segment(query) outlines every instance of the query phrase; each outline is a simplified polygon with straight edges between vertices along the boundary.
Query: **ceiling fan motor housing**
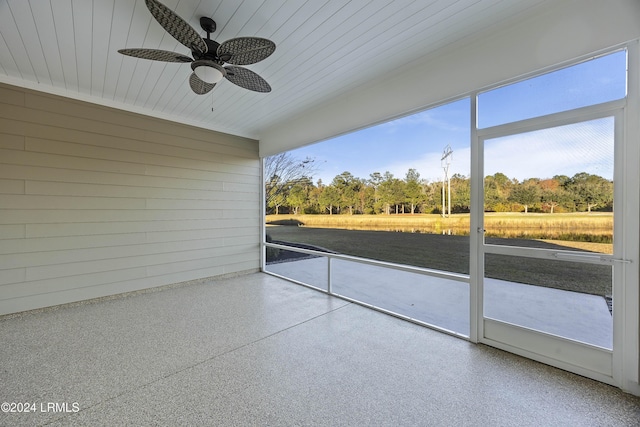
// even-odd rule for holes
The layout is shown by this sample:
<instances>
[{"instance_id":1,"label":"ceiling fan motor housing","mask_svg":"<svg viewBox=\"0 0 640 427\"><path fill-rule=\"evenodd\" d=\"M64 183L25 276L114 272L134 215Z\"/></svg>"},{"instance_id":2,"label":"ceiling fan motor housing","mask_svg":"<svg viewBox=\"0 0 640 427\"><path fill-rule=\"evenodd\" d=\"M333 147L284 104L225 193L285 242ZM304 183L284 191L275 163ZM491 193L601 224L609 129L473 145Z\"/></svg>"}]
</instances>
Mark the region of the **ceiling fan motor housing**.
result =
<instances>
[{"instance_id":1,"label":"ceiling fan motor housing","mask_svg":"<svg viewBox=\"0 0 640 427\"><path fill-rule=\"evenodd\" d=\"M219 62L222 60L217 55L217 50L220 44L213 40L207 38L203 39L207 46L207 52L203 53L196 50L192 50L192 54L195 60L209 60Z\"/></svg>"},{"instance_id":2,"label":"ceiling fan motor housing","mask_svg":"<svg viewBox=\"0 0 640 427\"><path fill-rule=\"evenodd\" d=\"M195 60L208 60L217 62L221 65L230 59L231 55L223 55L226 57L218 57L217 51L220 44L210 38L210 34L216 31L216 24L214 20L206 16L200 18L201 28L207 33L207 37L203 39L203 40L207 46L207 52L203 53L196 50L191 50Z\"/></svg>"}]
</instances>

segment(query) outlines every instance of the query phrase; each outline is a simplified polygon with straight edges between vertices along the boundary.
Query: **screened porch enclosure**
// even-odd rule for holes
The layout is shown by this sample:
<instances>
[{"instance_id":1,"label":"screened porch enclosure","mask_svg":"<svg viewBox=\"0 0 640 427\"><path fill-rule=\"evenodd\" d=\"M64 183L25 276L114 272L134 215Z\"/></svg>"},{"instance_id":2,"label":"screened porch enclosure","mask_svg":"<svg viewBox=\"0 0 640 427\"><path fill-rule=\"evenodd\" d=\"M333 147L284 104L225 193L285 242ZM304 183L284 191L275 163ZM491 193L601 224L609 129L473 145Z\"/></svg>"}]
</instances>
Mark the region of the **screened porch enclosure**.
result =
<instances>
[{"instance_id":1,"label":"screened porch enclosure","mask_svg":"<svg viewBox=\"0 0 640 427\"><path fill-rule=\"evenodd\" d=\"M607 52L530 78L471 93L467 107L471 125L468 148L455 148L451 151L468 155L470 189L467 246L459 256L470 261L468 268L450 271L432 267L428 260L417 265L376 257L359 256L358 244L368 249L377 247L366 239L352 244L353 248L342 254L327 240L320 251L294 243L287 245L286 234L277 230L287 225L267 225L264 231L283 238L265 245L264 271L345 299L473 342L482 342L615 384L619 351L617 344L618 324L625 315L625 302L617 299L626 286L626 270L632 263L623 250L634 244L626 239L624 227L637 228L638 217L624 214L638 201L626 171L633 166L623 154L638 151L624 136L628 86L637 80L636 71L626 65L637 57L636 45ZM447 218L445 199L451 200L451 189L447 195L442 181L441 214ZM552 224L532 232L527 218ZM437 255L442 248L436 245L415 250ZM563 218L575 218L575 224L554 229ZM554 87L532 101L532 94L544 87ZM344 231L338 246L344 248L350 232ZM320 192L340 183L337 176L333 183L319 188ZM387 210L377 214L392 217L393 212ZM432 117L446 105L434 107ZM340 136L340 144L348 144L348 138ZM402 141L395 141L397 150L402 150ZM500 212L516 209L510 216ZM274 252L291 256L273 257Z\"/></svg>"}]
</instances>

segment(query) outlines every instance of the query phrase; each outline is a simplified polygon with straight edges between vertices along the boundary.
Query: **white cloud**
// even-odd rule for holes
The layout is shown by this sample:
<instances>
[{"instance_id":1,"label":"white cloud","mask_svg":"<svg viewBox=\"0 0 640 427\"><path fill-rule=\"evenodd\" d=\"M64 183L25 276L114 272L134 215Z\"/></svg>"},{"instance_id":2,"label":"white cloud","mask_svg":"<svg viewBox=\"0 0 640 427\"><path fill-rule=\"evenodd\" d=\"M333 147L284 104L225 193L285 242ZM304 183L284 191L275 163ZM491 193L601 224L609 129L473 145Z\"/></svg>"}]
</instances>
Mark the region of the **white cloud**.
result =
<instances>
[{"instance_id":1,"label":"white cloud","mask_svg":"<svg viewBox=\"0 0 640 427\"><path fill-rule=\"evenodd\" d=\"M572 176L581 171L612 179L613 175L613 119L606 118L597 120L494 139L485 141L484 170L485 177L500 172L511 178L521 181L528 178L549 178L555 175L563 175ZM315 179L322 178L325 183L330 183L334 176L346 170L361 178L368 179L370 173L390 171L396 177L402 179L410 168L416 169L422 178L433 182L442 180L443 172L441 163L442 151L415 152L414 158L406 160L397 160L392 157L375 159L380 163L374 164L374 157L352 164L350 160L348 165L343 163L344 157L337 153L335 158L328 159ZM454 148L453 158L449 170L450 175L458 174L470 176L470 148ZM432 120L428 112L419 114L417 120Z\"/></svg>"},{"instance_id":2,"label":"white cloud","mask_svg":"<svg viewBox=\"0 0 640 427\"><path fill-rule=\"evenodd\" d=\"M608 179L613 179L613 122L610 118L565 126L485 141L485 176L501 172L509 177L521 180L532 177L549 178L555 175L563 175L572 176L580 172L596 174Z\"/></svg>"},{"instance_id":3,"label":"white cloud","mask_svg":"<svg viewBox=\"0 0 640 427\"><path fill-rule=\"evenodd\" d=\"M437 108L436 109L432 109L394 120L378 125L380 129L384 129L388 133L393 133L399 130L406 130L405 126L422 125L427 125L441 130L458 132L467 130L466 128L458 126L452 123L452 121L446 118L441 118L442 114Z\"/></svg>"},{"instance_id":4,"label":"white cloud","mask_svg":"<svg viewBox=\"0 0 640 427\"><path fill-rule=\"evenodd\" d=\"M528 178L550 178L556 175L572 176L580 172L585 172L598 175L608 179L613 179L613 119L603 119L559 127L485 141L484 168L484 176L500 172L511 178L521 181ZM388 170L399 178L403 178L409 168L415 168L423 178L433 181L442 180L443 171L441 162L442 152L426 152L418 155L412 160L387 163L381 172ZM454 150L449 170L450 175L458 173L466 176L470 175L470 148Z\"/></svg>"},{"instance_id":5,"label":"white cloud","mask_svg":"<svg viewBox=\"0 0 640 427\"><path fill-rule=\"evenodd\" d=\"M429 152L418 156L413 160L389 163L384 169L389 171L399 178L404 178L405 175L409 168L415 168L420 174L421 178L429 180L430 182L442 180L443 171L441 159L442 157L442 152ZM452 161L449 166L449 176L457 173L466 176L470 175L470 148L466 148L454 150Z\"/></svg>"}]
</instances>

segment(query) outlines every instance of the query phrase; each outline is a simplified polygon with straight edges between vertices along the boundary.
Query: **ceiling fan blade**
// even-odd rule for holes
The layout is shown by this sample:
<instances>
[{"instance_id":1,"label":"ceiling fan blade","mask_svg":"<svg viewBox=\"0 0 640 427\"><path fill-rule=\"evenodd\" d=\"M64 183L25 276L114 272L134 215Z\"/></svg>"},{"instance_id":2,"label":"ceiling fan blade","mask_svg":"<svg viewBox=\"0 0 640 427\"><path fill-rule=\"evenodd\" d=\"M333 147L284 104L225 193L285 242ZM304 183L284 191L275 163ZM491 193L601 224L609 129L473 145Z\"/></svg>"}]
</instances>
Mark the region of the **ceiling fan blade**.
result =
<instances>
[{"instance_id":1,"label":"ceiling fan blade","mask_svg":"<svg viewBox=\"0 0 640 427\"><path fill-rule=\"evenodd\" d=\"M156 0L144 0L147 6L152 15L165 30L178 41L193 51L204 53L208 51L207 45L198 32L179 16L163 4Z\"/></svg>"},{"instance_id":2,"label":"ceiling fan blade","mask_svg":"<svg viewBox=\"0 0 640 427\"><path fill-rule=\"evenodd\" d=\"M268 57L275 51L276 47L275 43L267 39L255 37L241 37L228 40L222 43L217 50L217 56L227 63L238 65L249 65L260 61Z\"/></svg>"},{"instance_id":3,"label":"ceiling fan blade","mask_svg":"<svg viewBox=\"0 0 640 427\"><path fill-rule=\"evenodd\" d=\"M118 50L119 53L130 56L144 59L168 62L188 63L194 61L190 57L169 51L153 49L136 48L132 49L122 49Z\"/></svg>"},{"instance_id":4,"label":"ceiling fan blade","mask_svg":"<svg viewBox=\"0 0 640 427\"><path fill-rule=\"evenodd\" d=\"M246 68L234 66L226 66L226 78L233 83L243 88L254 91L266 93L271 91L271 87L264 79L254 72Z\"/></svg>"},{"instance_id":5,"label":"ceiling fan blade","mask_svg":"<svg viewBox=\"0 0 640 427\"><path fill-rule=\"evenodd\" d=\"M194 93L201 95L205 94L209 92L214 88L216 84L214 82L213 84L207 83L198 78L195 73L192 73L189 78L189 82L190 86Z\"/></svg>"}]
</instances>

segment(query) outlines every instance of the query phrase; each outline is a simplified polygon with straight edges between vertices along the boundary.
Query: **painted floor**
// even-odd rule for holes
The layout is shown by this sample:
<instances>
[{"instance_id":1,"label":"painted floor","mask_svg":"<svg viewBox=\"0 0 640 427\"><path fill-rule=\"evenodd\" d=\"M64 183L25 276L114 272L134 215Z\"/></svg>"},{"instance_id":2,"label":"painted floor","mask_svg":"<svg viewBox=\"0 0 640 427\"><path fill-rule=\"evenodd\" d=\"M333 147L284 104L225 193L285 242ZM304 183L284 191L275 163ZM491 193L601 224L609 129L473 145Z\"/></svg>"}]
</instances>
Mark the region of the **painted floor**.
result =
<instances>
[{"instance_id":1,"label":"painted floor","mask_svg":"<svg viewBox=\"0 0 640 427\"><path fill-rule=\"evenodd\" d=\"M182 286L0 318L0 402L33 404L34 412L0 411L1 426L184 426L189 425L232 426L637 426L640 418L640 399L613 387L482 345L477 345L266 274L258 273L229 279L203 281Z\"/></svg>"}]
</instances>

